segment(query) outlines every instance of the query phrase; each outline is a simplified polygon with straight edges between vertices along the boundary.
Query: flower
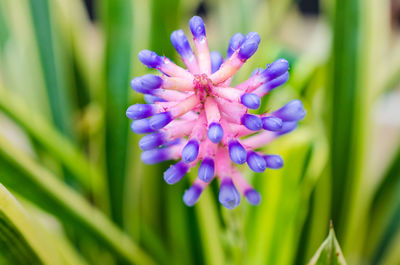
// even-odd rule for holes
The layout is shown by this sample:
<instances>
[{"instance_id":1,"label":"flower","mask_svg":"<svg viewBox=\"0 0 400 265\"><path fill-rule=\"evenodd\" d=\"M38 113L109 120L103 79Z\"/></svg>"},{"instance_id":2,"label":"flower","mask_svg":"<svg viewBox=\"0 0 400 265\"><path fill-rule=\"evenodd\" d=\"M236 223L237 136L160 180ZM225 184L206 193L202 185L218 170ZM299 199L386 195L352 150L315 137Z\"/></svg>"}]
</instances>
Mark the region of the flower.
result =
<instances>
[{"instance_id":1,"label":"flower","mask_svg":"<svg viewBox=\"0 0 400 265\"><path fill-rule=\"evenodd\" d=\"M139 60L146 66L160 71L162 76L148 75L134 78L131 83L133 90L145 94L145 99L148 104L136 104L129 107L126 113L128 118L132 119L131 129L137 134L148 134L139 140L139 146L143 151L141 158L145 164L153 164L168 160L181 160L164 171L164 179L169 184L174 184L181 180L189 170L199 164L197 178L189 189L184 193L183 200L189 206L195 205L202 192L214 178L218 177L220 181L219 201L223 206L232 209L239 205L242 194L250 204L257 205L262 197L243 177L234 164L246 164L255 172L262 172L267 168L277 169L283 166L283 159L277 155L266 155L256 150L274 139L295 129L299 120L304 118L306 113L300 100L293 100L278 110L258 115L249 113L248 109L259 109L261 98L275 88L285 83L289 77L289 63L284 59L279 59L262 69L257 69L248 80L235 86L231 86L232 77L256 51L261 40L257 33L251 32L245 36L240 33L234 34L230 40L225 60L218 52L209 52L204 22L200 17L196 16L189 21L196 53L194 53L187 38L182 30L174 31L171 35L171 41L188 70L180 67L167 58L145 49L139 53Z\"/></svg>"}]
</instances>

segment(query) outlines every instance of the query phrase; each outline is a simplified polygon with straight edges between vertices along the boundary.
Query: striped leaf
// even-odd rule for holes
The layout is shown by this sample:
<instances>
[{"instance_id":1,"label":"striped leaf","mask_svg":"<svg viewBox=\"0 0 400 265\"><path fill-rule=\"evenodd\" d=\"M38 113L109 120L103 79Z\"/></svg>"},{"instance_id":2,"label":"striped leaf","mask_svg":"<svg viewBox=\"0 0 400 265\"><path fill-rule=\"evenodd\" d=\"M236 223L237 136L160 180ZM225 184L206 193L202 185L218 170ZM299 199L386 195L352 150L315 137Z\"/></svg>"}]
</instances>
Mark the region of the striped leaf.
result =
<instances>
[{"instance_id":1,"label":"striped leaf","mask_svg":"<svg viewBox=\"0 0 400 265\"><path fill-rule=\"evenodd\" d=\"M127 151L128 120L126 117L125 112L128 106L128 97L131 66L132 40L132 10L131 1L125 0L108 0L106 1L101 1L102 13L102 20L106 38L105 57L105 82L106 86L105 91L105 126L106 143L105 141L106 153L107 173L108 179L111 209L113 220L120 225L122 225L123 215L123 189L125 182Z\"/></svg>"},{"instance_id":2,"label":"striped leaf","mask_svg":"<svg viewBox=\"0 0 400 265\"><path fill-rule=\"evenodd\" d=\"M55 246L48 237L41 226L36 222L33 219L22 206L2 184L0 184L0 252L3 259L7 261L7 264L51 264L55 265L68 263L63 261Z\"/></svg>"},{"instance_id":3,"label":"striped leaf","mask_svg":"<svg viewBox=\"0 0 400 265\"><path fill-rule=\"evenodd\" d=\"M30 10L36 39L36 43L39 55L43 77L47 91L48 98L50 105L53 122L60 131L66 135L73 138L73 133L71 124L71 118L72 102L67 89L67 80L69 80L64 74L65 62L62 61L62 57L59 50L57 50L61 44L59 39L57 42L57 40L54 27L56 26L51 16L51 3L47 0L29 0Z\"/></svg>"},{"instance_id":4,"label":"striped leaf","mask_svg":"<svg viewBox=\"0 0 400 265\"><path fill-rule=\"evenodd\" d=\"M151 257L150 257L124 233L120 230L97 209L92 206L76 192L57 179L50 171L38 164L31 158L16 148L0 135L0 167L2 170L0 173L0 182L11 188L26 198L59 218L68 227L91 235L94 239L98 239L112 250L120 257L129 262L137 264L155 264Z\"/></svg>"},{"instance_id":5,"label":"striped leaf","mask_svg":"<svg viewBox=\"0 0 400 265\"><path fill-rule=\"evenodd\" d=\"M347 264L345 260L338 242L336 238L334 230L332 225L331 225L328 237L327 238L322 244L314 256L308 264L309 265L345 265Z\"/></svg>"}]
</instances>

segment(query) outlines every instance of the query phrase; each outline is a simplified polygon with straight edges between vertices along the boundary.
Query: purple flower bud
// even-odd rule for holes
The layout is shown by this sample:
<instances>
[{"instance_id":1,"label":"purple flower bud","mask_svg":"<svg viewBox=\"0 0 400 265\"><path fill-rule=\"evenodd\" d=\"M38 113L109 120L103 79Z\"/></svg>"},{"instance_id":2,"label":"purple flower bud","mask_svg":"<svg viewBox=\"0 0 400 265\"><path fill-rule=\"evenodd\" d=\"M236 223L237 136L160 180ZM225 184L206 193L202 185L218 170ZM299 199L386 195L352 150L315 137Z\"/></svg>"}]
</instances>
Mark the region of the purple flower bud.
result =
<instances>
[{"instance_id":1,"label":"purple flower bud","mask_svg":"<svg viewBox=\"0 0 400 265\"><path fill-rule=\"evenodd\" d=\"M154 130L150 128L149 120L147 119L142 119L140 120L134 120L131 124L131 130L136 133L141 134L154 132Z\"/></svg>"},{"instance_id":2,"label":"purple flower bud","mask_svg":"<svg viewBox=\"0 0 400 265\"><path fill-rule=\"evenodd\" d=\"M198 200L203 190L199 185L193 184L189 189L185 191L183 198L184 203L188 206L193 206Z\"/></svg>"},{"instance_id":3,"label":"purple flower bud","mask_svg":"<svg viewBox=\"0 0 400 265\"><path fill-rule=\"evenodd\" d=\"M170 113L171 112L162 112L164 113L160 113L153 116L149 119L150 127L155 130L161 129L162 128L172 121L172 117Z\"/></svg>"},{"instance_id":4,"label":"purple flower bud","mask_svg":"<svg viewBox=\"0 0 400 265\"><path fill-rule=\"evenodd\" d=\"M260 42L260 38L258 33L254 32L251 32L247 34L245 39L239 50L238 55L241 60L246 60L250 58L256 51L258 48Z\"/></svg>"},{"instance_id":5,"label":"purple flower bud","mask_svg":"<svg viewBox=\"0 0 400 265\"><path fill-rule=\"evenodd\" d=\"M189 24L197 50L197 58L183 30L176 30L171 35L171 41L188 69L178 66L167 58L149 50L144 50L139 53L139 58L142 63L161 72L161 76L147 75L133 79L131 83L133 90L143 94L147 104L138 104L128 107L126 114L132 120L131 129L137 133L147 133L139 140L139 147L144 150L140 157L146 165L173 159L181 160L164 172L164 179L169 185L178 182L198 160L202 159L197 173L199 177L183 196L184 203L191 207L197 202L205 186L215 178L216 168L222 169L219 199L223 206L232 209L239 205L241 198L239 191L247 198L249 203L255 205L260 203L261 197L259 193L245 183L243 177L238 174L232 179L229 172L236 172L235 165L247 163L251 170L262 173L266 168L279 168L283 166L283 159L277 155L262 155L256 152L266 142L295 129L299 120L303 118L306 113L300 101L292 101L274 112L265 115L250 114L249 109L258 109L261 104L261 97L273 89L285 83L289 77L289 63L283 59L279 59L262 69L256 69L249 80L242 83L239 88L249 85L249 89L240 93L240 105L232 100L234 96L225 95L229 89L224 89L242 65L257 51L260 41L259 33L251 32L244 36L240 33L233 35L229 42L227 53L227 61L217 52L210 52L211 67L206 65L208 50L205 26L202 18L196 16L191 19ZM190 138L199 133L198 129L206 124L210 125L207 129L207 137L213 144L197 137ZM263 128L268 131L272 138L259 139L265 135L255 133ZM177 119L182 124L177 127L172 119ZM226 161L228 154L233 163ZM181 134L190 135L189 139ZM239 124L230 126L230 122ZM221 66L226 70L221 73ZM177 139L170 141L171 136ZM179 91L166 91L170 89Z\"/></svg>"},{"instance_id":6,"label":"purple flower bud","mask_svg":"<svg viewBox=\"0 0 400 265\"><path fill-rule=\"evenodd\" d=\"M199 39L205 37L206 35L205 26L203 21L201 17L197 16L195 16L191 18L189 22L190 29L195 39Z\"/></svg>"},{"instance_id":7,"label":"purple flower bud","mask_svg":"<svg viewBox=\"0 0 400 265\"><path fill-rule=\"evenodd\" d=\"M167 142L163 133L152 133L154 134L150 134L146 135L139 140L139 146L143 151L154 149L161 145L165 144Z\"/></svg>"},{"instance_id":8,"label":"purple flower bud","mask_svg":"<svg viewBox=\"0 0 400 265\"><path fill-rule=\"evenodd\" d=\"M150 89L154 89L159 88L161 87L163 83L163 79L161 77L154 75L149 74L142 76L140 80L143 87Z\"/></svg>"},{"instance_id":9,"label":"purple flower bud","mask_svg":"<svg viewBox=\"0 0 400 265\"><path fill-rule=\"evenodd\" d=\"M253 151L249 151L247 157L247 163L249 167L249 168L255 172L260 173L266 170L266 163L263 157L259 155Z\"/></svg>"},{"instance_id":10,"label":"purple flower bud","mask_svg":"<svg viewBox=\"0 0 400 265\"><path fill-rule=\"evenodd\" d=\"M166 100L164 100L164 99L153 95L147 94L145 94L144 97L145 102L149 104L154 104L156 102L166 102Z\"/></svg>"},{"instance_id":11,"label":"purple flower bud","mask_svg":"<svg viewBox=\"0 0 400 265\"><path fill-rule=\"evenodd\" d=\"M281 135L286 134L294 130L295 128L296 130L297 125L297 121L291 121L289 122L283 122L282 127L280 131L276 132L277 135Z\"/></svg>"},{"instance_id":12,"label":"purple flower bud","mask_svg":"<svg viewBox=\"0 0 400 265\"><path fill-rule=\"evenodd\" d=\"M285 72L285 73L278 77L266 83L265 86L267 92L286 83L289 78L289 72Z\"/></svg>"},{"instance_id":13,"label":"purple flower bud","mask_svg":"<svg viewBox=\"0 0 400 265\"><path fill-rule=\"evenodd\" d=\"M246 151L242 145L236 140L231 140L228 145L229 151L229 155L232 161L237 164L244 164L246 161L247 155Z\"/></svg>"},{"instance_id":14,"label":"purple flower bud","mask_svg":"<svg viewBox=\"0 0 400 265\"><path fill-rule=\"evenodd\" d=\"M152 105L144 104L134 104L127 109L126 114L129 119L137 120L138 119L143 119L151 116L152 114L153 116L153 107Z\"/></svg>"},{"instance_id":15,"label":"purple flower bud","mask_svg":"<svg viewBox=\"0 0 400 265\"><path fill-rule=\"evenodd\" d=\"M219 69L223 62L223 58L221 54L220 53L216 51L212 51L211 53L210 51L211 65L212 73L215 73Z\"/></svg>"},{"instance_id":16,"label":"purple flower bud","mask_svg":"<svg viewBox=\"0 0 400 265\"><path fill-rule=\"evenodd\" d=\"M182 58L188 58L194 55L188 40L183 30L180 29L175 31L171 34L171 42L174 47L179 54Z\"/></svg>"},{"instance_id":17,"label":"purple flower bud","mask_svg":"<svg viewBox=\"0 0 400 265\"><path fill-rule=\"evenodd\" d=\"M263 71L262 75L268 80L272 80L280 76L286 72L287 72L289 68L289 64L287 60L283 59L278 59L271 64Z\"/></svg>"},{"instance_id":18,"label":"purple flower bud","mask_svg":"<svg viewBox=\"0 0 400 265\"><path fill-rule=\"evenodd\" d=\"M139 52L138 57L139 55L139 60L145 65L150 68L158 68L164 63L163 58L158 55L154 52L149 50L143 50Z\"/></svg>"},{"instance_id":19,"label":"purple flower bud","mask_svg":"<svg viewBox=\"0 0 400 265\"><path fill-rule=\"evenodd\" d=\"M230 40L229 43L227 51L227 59L231 57L234 52L240 47L245 39L245 36L241 33L237 33L233 35Z\"/></svg>"},{"instance_id":20,"label":"purple flower bud","mask_svg":"<svg viewBox=\"0 0 400 265\"><path fill-rule=\"evenodd\" d=\"M205 158L204 158L198 170L198 175L199 179L205 182L209 182L213 179L215 172L214 160L211 158L207 157Z\"/></svg>"},{"instance_id":21,"label":"purple flower bud","mask_svg":"<svg viewBox=\"0 0 400 265\"><path fill-rule=\"evenodd\" d=\"M257 131L261 129L262 127L262 122L260 118L254 115L250 114L244 114L241 119L242 124L248 129L250 130Z\"/></svg>"},{"instance_id":22,"label":"purple flower bud","mask_svg":"<svg viewBox=\"0 0 400 265\"><path fill-rule=\"evenodd\" d=\"M135 78L131 81L131 85L132 89L139 93L147 94L151 94L155 91L153 90L159 88L162 86L163 81L161 77L149 74L144 76Z\"/></svg>"},{"instance_id":23,"label":"purple flower bud","mask_svg":"<svg viewBox=\"0 0 400 265\"><path fill-rule=\"evenodd\" d=\"M263 128L264 130L273 131L279 131L282 127L282 121L281 119L276 117L270 116L271 117L266 117L262 118Z\"/></svg>"},{"instance_id":24,"label":"purple flower bud","mask_svg":"<svg viewBox=\"0 0 400 265\"><path fill-rule=\"evenodd\" d=\"M284 163L282 157L278 155L264 155L263 157L266 162L267 169L268 168L274 169L278 169L282 167Z\"/></svg>"},{"instance_id":25,"label":"purple flower bud","mask_svg":"<svg viewBox=\"0 0 400 265\"><path fill-rule=\"evenodd\" d=\"M145 94L149 94L153 92L151 90L144 87L143 86L141 82L141 77L137 77L132 80L131 81L131 86L133 90L139 93Z\"/></svg>"},{"instance_id":26,"label":"purple flower bud","mask_svg":"<svg viewBox=\"0 0 400 265\"><path fill-rule=\"evenodd\" d=\"M292 100L281 108L273 113L274 116L278 117L284 121L297 121L301 120L305 117L306 113L306 111L304 110L302 102L299 100Z\"/></svg>"},{"instance_id":27,"label":"purple flower bud","mask_svg":"<svg viewBox=\"0 0 400 265\"><path fill-rule=\"evenodd\" d=\"M144 151L141 155L141 159L145 165L146 164L149 165L159 163L170 159L170 157L169 152L167 148L163 148L165 149L154 149L146 151Z\"/></svg>"},{"instance_id":28,"label":"purple flower bud","mask_svg":"<svg viewBox=\"0 0 400 265\"><path fill-rule=\"evenodd\" d=\"M240 203L241 198L239 193L235 187L231 179L224 179L220 185L219 198L220 203L225 207L231 209L233 209L239 205Z\"/></svg>"},{"instance_id":29,"label":"purple flower bud","mask_svg":"<svg viewBox=\"0 0 400 265\"><path fill-rule=\"evenodd\" d=\"M164 179L167 183L171 185L176 183L179 182L182 178L187 172L189 168L188 167L184 162L181 161L174 165L173 165L164 172Z\"/></svg>"},{"instance_id":30,"label":"purple flower bud","mask_svg":"<svg viewBox=\"0 0 400 265\"><path fill-rule=\"evenodd\" d=\"M244 194L250 204L254 205L258 205L259 204L261 200L261 196L260 195L257 191L253 189L246 190Z\"/></svg>"},{"instance_id":31,"label":"purple flower bud","mask_svg":"<svg viewBox=\"0 0 400 265\"><path fill-rule=\"evenodd\" d=\"M220 124L213 122L215 123L211 123L209 127L207 133L207 137L208 135L209 140L216 144L217 144L222 140L223 136L224 133L222 128Z\"/></svg>"},{"instance_id":32,"label":"purple flower bud","mask_svg":"<svg viewBox=\"0 0 400 265\"><path fill-rule=\"evenodd\" d=\"M255 94L251 93L247 93L241 96L241 103L250 109L258 109L261 103L261 101L260 97Z\"/></svg>"},{"instance_id":33,"label":"purple flower bud","mask_svg":"<svg viewBox=\"0 0 400 265\"><path fill-rule=\"evenodd\" d=\"M189 163L194 161L197 158L199 150L199 144L197 140L196 139L192 139L186 144L182 151L182 161L186 162L184 163Z\"/></svg>"}]
</instances>

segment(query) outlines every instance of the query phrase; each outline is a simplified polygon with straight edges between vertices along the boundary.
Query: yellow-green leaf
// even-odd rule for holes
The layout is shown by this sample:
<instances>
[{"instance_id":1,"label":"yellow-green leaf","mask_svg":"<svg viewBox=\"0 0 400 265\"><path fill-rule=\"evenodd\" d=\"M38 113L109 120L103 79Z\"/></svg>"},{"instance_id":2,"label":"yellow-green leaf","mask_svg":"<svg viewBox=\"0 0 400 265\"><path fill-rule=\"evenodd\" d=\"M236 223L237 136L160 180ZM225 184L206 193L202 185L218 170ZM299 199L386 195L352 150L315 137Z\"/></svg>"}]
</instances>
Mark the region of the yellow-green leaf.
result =
<instances>
[{"instance_id":1,"label":"yellow-green leaf","mask_svg":"<svg viewBox=\"0 0 400 265\"><path fill-rule=\"evenodd\" d=\"M7 260L8 264L65 264L62 259L62 258L50 239L46 237L42 227L38 225L19 203L4 186L0 183L0 246L2 259Z\"/></svg>"}]
</instances>

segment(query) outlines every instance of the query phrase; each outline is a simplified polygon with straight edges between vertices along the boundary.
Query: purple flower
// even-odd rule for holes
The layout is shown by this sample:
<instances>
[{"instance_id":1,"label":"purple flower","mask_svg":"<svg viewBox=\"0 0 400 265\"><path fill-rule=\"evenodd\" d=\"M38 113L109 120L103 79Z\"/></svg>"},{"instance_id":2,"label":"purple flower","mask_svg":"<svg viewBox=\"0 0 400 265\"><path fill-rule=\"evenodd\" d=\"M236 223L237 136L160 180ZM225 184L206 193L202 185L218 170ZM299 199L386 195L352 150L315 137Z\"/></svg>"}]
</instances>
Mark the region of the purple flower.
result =
<instances>
[{"instance_id":1,"label":"purple flower","mask_svg":"<svg viewBox=\"0 0 400 265\"><path fill-rule=\"evenodd\" d=\"M141 159L146 164L153 164L169 160L180 160L164 172L164 179L169 184L174 184L181 180L189 170L199 164L198 177L184 195L183 202L192 207L199 199L203 191L215 177L220 180L219 202L227 208L232 209L238 206L243 195L251 205L260 204L261 196L244 178L234 164L246 164L254 172L263 172L266 168L277 169L283 167L283 160L279 155L264 154L256 150L270 141L295 129L306 113L300 100L293 100L277 110L258 115L249 113L249 109L259 109L262 97L275 88L284 84L289 78L289 63L284 59L279 59L262 69L256 69L248 80L235 86L230 85L232 78L241 67L257 50L260 43L259 33L251 32L245 36L239 32L230 39L225 60L218 52L209 52L204 21L196 15L189 22L196 54L192 48L182 29L171 33L171 41L187 68L180 67L165 57L145 49L139 53L139 60L146 66L160 71L162 76L148 75L134 78L131 83L132 89L145 95L146 104L136 104L129 107L126 113L127 117L133 120L131 124L132 131L139 134L147 134L140 139L139 145L142 150Z\"/></svg>"}]
</instances>

